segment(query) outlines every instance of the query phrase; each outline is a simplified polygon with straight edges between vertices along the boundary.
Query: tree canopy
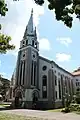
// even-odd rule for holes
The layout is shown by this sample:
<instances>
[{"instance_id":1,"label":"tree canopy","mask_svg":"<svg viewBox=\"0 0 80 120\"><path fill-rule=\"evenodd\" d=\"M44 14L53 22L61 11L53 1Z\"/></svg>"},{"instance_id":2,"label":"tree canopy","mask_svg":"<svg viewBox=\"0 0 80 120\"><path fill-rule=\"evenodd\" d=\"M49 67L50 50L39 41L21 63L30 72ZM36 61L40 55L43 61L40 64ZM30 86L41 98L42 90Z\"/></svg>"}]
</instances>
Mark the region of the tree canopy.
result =
<instances>
[{"instance_id":1,"label":"tree canopy","mask_svg":"<svg viewBox=\"0 0 80 120\"><path fill-rule=\"evenodd\" d=\"M73 16L71 15L75 14L76 16L76 18L80 19L80 0L47 0L48 4L48 9L50 10L54 10L55 12L55 16L58 21L60 20L64 22L64 24L70 28L72 27ZM34 0L36 4L41 5L42 5L47 1L45 0Z\"/></svg>"},{"instance_id":2,"label":"tree canopy","mask_svg":"<svg viewBox=\"0 0 80 120\"><path fill-rule=\"evenodd\" d=\"M10 86L10 81L9 80L4 78L0 75L0 81L2 84L0 87L0 93L2 96L6 96L6 92L9 90Z\"/></svg>"},{"instance_id":3,"label":"tree canopy","mask_svg":"<svg viewBox=\"0 0 80 120\"><path fill-rule=\"evenodd\" d=\"M10 36L5 35L0 32L0 53L6 53L8 51L6 50L11 50L15 48L15 46L10 44L11 38ZM6 15L6 11L8 11L7 4L5 4L5 0L0 0L0 14L1 16L5 16ZM1 27L2 27L0 23L0 29L1 31Z\"/></svg>"},{"instance_id":4,"label":"tree canopy","mask_svg":"<svg viewBox=\"0 0 80 120\"><path fill-rule=\"evenodd\" d=\"M48 3L48 9L50 10L54 10L55 12L55 16L57 21L61 21L60 20L64 22L64 24L70 28L72 27L73 15L74 13L76 16L76 18L80 19L80 0L47 0ZM0 53L5 53L8 51L6 50L11 50L15 48L15 46L10 44L11 38L10 36L2 35L4 34L0 33ZM6 5L5 0L0 0L0 14L1 16L5 16L7 11L8 11L7 4ZM36 2L35 3L39 5L43 5L46 1L46 0L32 0ZM1 23L0 25L0 31L1 29ZM12 1L16 1L18 0L14 0Z\"/></svg>"}]
</instances>

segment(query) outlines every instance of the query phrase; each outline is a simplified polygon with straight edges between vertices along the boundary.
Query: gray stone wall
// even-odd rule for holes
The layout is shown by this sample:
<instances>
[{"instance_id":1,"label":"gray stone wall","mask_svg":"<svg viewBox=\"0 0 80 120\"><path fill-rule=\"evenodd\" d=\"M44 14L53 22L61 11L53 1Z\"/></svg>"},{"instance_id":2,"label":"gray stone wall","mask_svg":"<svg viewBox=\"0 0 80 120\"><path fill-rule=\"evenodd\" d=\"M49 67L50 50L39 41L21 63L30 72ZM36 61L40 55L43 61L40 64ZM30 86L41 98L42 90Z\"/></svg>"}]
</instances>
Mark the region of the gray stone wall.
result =
<instances>
[{"instance_id":1,"label":"gray stone wall","mask_svg":"<svg viewBox=\"0 0 80 120\"><path fill-rule=\"evenodd\" d=\"M19 85L19 73L20 63L21 51L19 51L18 54L18 56L16 68L16 80L15 84L16 86Z\"/></svg>"},{"instance_id":2,"label":"gray stone wall","mask_svg":"<svg viewBox=\"0 0 80 120\"><path fill-rule=\"evenodd\" d=\"M48 101L52 103L54 104L55 100L55 83L53 70L50 69L48 72ZM52 102L52 101L53 101L54 102Z\"/></svg>"},{"instance_id":3,"label":"gray stone wall","mask_svg":"<svg viewBox=\"0 0 80 120\"><path fill-rule=\"evenodd\" d=\"M63 107L62 102L63 101L56 101L55 104L55 108L59 108Z\"/></svg>"}]
</instances>

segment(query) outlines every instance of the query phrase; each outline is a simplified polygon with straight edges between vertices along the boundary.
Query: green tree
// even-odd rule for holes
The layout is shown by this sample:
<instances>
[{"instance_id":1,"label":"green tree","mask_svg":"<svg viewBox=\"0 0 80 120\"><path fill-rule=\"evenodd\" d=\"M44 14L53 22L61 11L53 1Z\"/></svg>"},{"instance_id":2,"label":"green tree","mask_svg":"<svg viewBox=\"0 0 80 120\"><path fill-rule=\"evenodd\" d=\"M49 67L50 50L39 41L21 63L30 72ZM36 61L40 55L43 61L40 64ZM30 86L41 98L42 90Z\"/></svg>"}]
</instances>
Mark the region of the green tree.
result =
<instances>
[{"instance_id":1,"label":"green tree","mask_svg":"<svg viewBox=\"0 0 80 120\"><path fill-rule=\"evenodd\" d=\"M6 50L11 50L15 48L15 46L10 44L11 38L10 36L5 35L1 33L0 34L0 53L6 53L8 51ZM0 0L0 14L1 16L5 16L6 15L6 11L8 11L7 4L6 5L5 0ZM0 31L1 29L1 23L0 25Z\"/></svg>"},{"instance_id":2,"label":"green tree","mask_svg":"<svg viewBox=\"0 0 80 120\"><path fill-rule=\"evenodd\" d=\"M50 10L54 10L55 12L55 16L58 21L60 20L64 22L65 25L71 28L72 26L73 16L72 16L75 12L76 17L80 19L80 0L47 0L48 2L48 7ZM44 4L46 0L34 0L36 4L41 5L43 5Z\"/></svg>"},{"instance_id":3,"label":"green tree","mask_svg":"<svg viewBox=\"0 0 80 120\"><path fill-rule=\"evenodd\" d=\"M80 103L80 88L77 88L76 97L76 101L79 105Z\"/></svg>"},{"instance_id":4,"label":"green tree","mask_svg":"<svg viewBox=\"0 0 80 120\"><path fill-rule=\"evenodd\" d=\"M6 92L9 90L10 86L10 81L9 80L4 78L0 75L0 80L2 84L0 87L0 94L4 96L6 96Z\"/></svg>"}]
</instances>

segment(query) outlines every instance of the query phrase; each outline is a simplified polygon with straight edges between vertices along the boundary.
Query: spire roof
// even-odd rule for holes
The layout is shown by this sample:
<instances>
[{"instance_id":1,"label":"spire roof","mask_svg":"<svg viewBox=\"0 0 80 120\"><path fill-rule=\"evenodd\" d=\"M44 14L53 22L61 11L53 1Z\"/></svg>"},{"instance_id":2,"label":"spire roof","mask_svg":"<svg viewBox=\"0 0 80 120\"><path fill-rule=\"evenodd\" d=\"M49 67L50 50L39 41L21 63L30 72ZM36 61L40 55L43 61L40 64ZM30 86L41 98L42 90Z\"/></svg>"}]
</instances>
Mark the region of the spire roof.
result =
<instances>
[{"instance_id":1,"label":"spire roof","mask_svg":"<svg viewBox=\"0 0 80 120\"><path fill-rule=\"evenodd\" d=\"M27 24L26 28L24 35L24 39L25 38L27 34L33 34L34 30L33 25L33 9L32 7L31 13L30 20L29 18L28 25Z\"/></svg>"}]
</instances>

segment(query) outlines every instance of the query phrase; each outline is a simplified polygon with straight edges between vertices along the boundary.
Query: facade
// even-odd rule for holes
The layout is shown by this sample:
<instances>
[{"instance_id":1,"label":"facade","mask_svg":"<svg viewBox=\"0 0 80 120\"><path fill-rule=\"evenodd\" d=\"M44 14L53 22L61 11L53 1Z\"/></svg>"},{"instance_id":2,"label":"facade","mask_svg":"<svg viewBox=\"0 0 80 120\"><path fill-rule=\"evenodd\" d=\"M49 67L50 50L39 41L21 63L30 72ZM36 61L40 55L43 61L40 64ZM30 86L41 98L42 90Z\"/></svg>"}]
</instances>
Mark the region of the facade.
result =
<instances>
[{"instance_id":1,"label":"facade","mask_svg":"<svg viewBox=\"0 0 80 120\"><path fill-rule=\"evenodd\" d=\"M65 100L65 96L67 92L68 96L68 100L69 98L71 100L75 91L74 92L75 81L76 77L75 76L64 69L60 67L53 61L51 61L39 55L39 44L37 40L36 28L33 28L33 12L32 10L31 15L28 24L24 33L24 35L22 40L20 43L20 49L19 49L17 62L16 69L12 77L11 82L10 95L10 99L12 102L14 106L19 107L17 106L28 108L33 108L35 104L38 110L39 109L43 109L56 108L64 106Z\"/></svg>"},{"instance_id":2,"label":"facade","mask_svg":"<svg viewBox=\"0 0 80 120\"><path fill-rule=\"evenodd\" d=\"M74 90L77 95L77 92L80 92L80 67L72 73L74 76Z\"/></svg>"}]
</instances>

